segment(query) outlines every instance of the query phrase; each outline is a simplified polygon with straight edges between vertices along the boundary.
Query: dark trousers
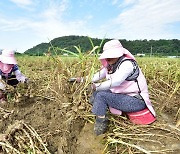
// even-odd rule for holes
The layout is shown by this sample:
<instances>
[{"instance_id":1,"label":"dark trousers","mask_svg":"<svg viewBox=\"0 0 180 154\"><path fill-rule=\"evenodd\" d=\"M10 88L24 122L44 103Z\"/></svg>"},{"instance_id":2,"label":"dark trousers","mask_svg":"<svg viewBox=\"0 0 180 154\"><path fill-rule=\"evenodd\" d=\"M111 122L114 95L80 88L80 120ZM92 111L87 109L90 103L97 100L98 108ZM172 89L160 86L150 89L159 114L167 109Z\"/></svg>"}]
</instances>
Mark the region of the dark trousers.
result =
<instances>
[{"instance_id":1,"label":"dark trousers","mask_svg":"<svg viewBox=\"0 0 180 154\"><path fill-rule=\"evenodd\" d=\"M3 77L2 78L7 84L12 86L15 87L16 87L16 85L20 82L17 80L15 75L10 76L12 77L5 79L7 78Z\"/></svg>"}]
</instances>

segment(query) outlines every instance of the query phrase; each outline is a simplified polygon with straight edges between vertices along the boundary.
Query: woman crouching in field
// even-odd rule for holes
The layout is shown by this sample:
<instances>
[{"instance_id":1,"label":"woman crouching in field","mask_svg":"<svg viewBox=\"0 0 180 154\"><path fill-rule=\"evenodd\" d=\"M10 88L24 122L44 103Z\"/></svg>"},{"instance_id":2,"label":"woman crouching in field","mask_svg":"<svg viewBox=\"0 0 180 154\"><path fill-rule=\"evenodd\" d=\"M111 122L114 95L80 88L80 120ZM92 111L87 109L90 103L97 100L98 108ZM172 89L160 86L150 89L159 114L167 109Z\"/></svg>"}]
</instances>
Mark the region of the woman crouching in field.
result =
<instances>
[{"instance_id":1,"label":"woman crouching in field","mask_svg":"<svg viewBox=\"0 0 180 154\"><path fill-rule=\"evenodd\" d=\"M132 122L136 124L149 124L155 121L155 112L150 101L148 91L146 80L134 57L128 50L124 48L118 40L112 40L105 43L103 48L103 52L99 58L103 66L101 70L94 75L92 81L93 83L91 87L94 91L91 99L92 105L93 103L92 111L96 116L96 120L94 128L96 135L102 134L106 132L108 124L108 119L106 116L107 109L109 108L112 113L121 115L123 111L123 113L127 114ZM82 78L76 78L76 82L80 82ZM106 81L97 83L100 80L106 78Z\"/></svg>"},{"instance_id":2,"label":"woman crouching in field","mask_svg":"<svg viewBox=\"0 0 180 154\"><path fill-rule=\"evenodd\" d=\"M5 97L4 96L5 86L4 82L5 82L9 85L16 87L16 85L20 82L25 83L23 82L27 82L27 78L21 73L18 67L17 62L14 55L14 50L2 50L0 56L0 103L4 101Z\"/></svg>"}]
</instances>

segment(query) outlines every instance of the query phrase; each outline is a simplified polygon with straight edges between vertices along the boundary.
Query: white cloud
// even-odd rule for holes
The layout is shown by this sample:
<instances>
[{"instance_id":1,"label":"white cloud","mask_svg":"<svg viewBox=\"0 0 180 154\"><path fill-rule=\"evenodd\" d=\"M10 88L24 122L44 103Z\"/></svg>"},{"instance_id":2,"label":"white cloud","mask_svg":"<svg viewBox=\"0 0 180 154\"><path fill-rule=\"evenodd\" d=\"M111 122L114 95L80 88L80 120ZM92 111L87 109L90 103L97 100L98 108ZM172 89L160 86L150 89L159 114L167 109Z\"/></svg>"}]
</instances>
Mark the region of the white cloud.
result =
<instances>
[{"instance_id":1,"label":"white cloud","mask_svg":"<svg viewBox=\"0 0 180 154\"><path fill-rule=\"evenodd\" d=\"M179 0L173 0L169 1L163 0L139 0L139 1L129 8L119 15L117 18L109 23L113 23L110 26L114 28L114 34L115 36L119 36L130 39L141 39L145 38L150 39L152 38L157 39L165 37L165 38L172 37L168 34L166 25L169 24L176 22L180 22L180 5ZM108 29L108 27L104 28Z\"/></svg>"},{"instance_id":2,"label":"white cloud","mask_svg":"<svg viewBox=\"0 0 180 154\"><path fill-rule=\"evenodd\" d=\"M47 38L52 38L59 37L65 35L78 34L76 35L81 34L85 31L86 31L85 25L87 22L87 20L81 19L83 20L67 21L63 17L69 7L69 1L65 0L64 0L60 2L50 2L49 6L45 11L40 14L40 19L44 19L38 21L29 23L28 26L32 29L42 37ZM89 20L90 19L93 17L89 16Z\"/></svg>"},{"instance_id":3,"label":"white cloud","mask_svg":"<svg viewBox=\"0 0 180 154\"><path fill-rule=\"evenodd\" d=\"M33 2L33 0L11 0L19 6L23 6L27 8L32 9L30 12L30 16L23 17L19 16L13 17L12 16L6 17L0 15L0 28L1 36L4 35L4 39L0 38L0 40L6 40L8 45L19 46L24 46L22 50L27 49L42 42L46 42L57 37L71 35L87 35L91 37L103 38L103 37L123 39L161 39L172 38L176 35L171 35L170 30L167 26L175 22L180 22L180 5L179 0L145 0L125 0L123 4L119 8L121 13L116 17L110 19L106 18L106 22L100 22L104 25L95 25L95 22L90 21L96 19L96 16L93 16L93 12L84 13L80 19L70 20L64 17L70 14L70 7L73 7L70 0L45 0L41 5L41 10L36 4L41 2L38 0ZM110 3L114 2L114 4L120 4L120 0L114 0ZM105 0L102 2L110 2L110 0ZM176 36L180 35L178 31ZM91 26L90 23L94 23ZM89 2L85 0L84 2ZM10 44L10 39L12 39Z\"/></svg>"},{"instance_id":4,"label":"white cloud","mask_svg":"<svg viewBox=\"0 0 180 154\"><path fill-rule=\"evenodd\" d=\"M77 35L82 32L83 32L84 22L82 21L66 22L61 22L57 20L53 19L51 20L43 21L34 23L30 23L30 25L29 25L33 30L34 31L39 34L39 36L46 38L48 38L52 39L53 38L62 36L67 35L75 34L76 33Z\"/></svg>"},{"instance_id":5,"label":"white cloud","mask_svg":"<svg viewBox=\"0 0 180 154\"><path fill-rule=\"evenodd\" d=\"M40 17L44 18L45 19L60 19L68 8L69 6L69 1L67 0L61 0L63 1L58 2L60 1L49 1L48 6L40 15Z\"/></svg>"},{"instance_id":6,"label":"white cloud","mask_svg":"<svg viewBox=\"0 0 180 154\"><path fill-rule=\"evenodd\" d=\"M64 1L51 1L43 11L39 13L35 16L35 19L29 18L24 19L20 18L18 19L14 19L0 18L0 27L1 31L14 33L19 31L21 33L25 31L26 31L37 40L44 40L44 42L50 42L48 41L57 37L71 35L88 35L88 29L86 25L88 21L92 18L92 16L84 17L84 19L71 21L67 21L67 20L63 18L63 16L66 12L69 7L69 2L66 0L62 0ZM32 47L32 45L28 41L32 38L29 38L29 40L23 40L27 43ZM22 37L19 34L18 38ZM40 41L36 44L41 43ZM25 47L25 42L24 45Z\"/></svg>"},{"instance_id":7,"label":"white cloud","mask_svg":"<svg viewBox=\"0 0 180 154\"><path fill-rule=\"evenodd\" d=\"M113 0L112 3L114 5L116 5L118 2L118 0Z\"/></svg>"},{"instance_id":8,"label":"white cloud","mask_svg":"<svg viewBox=\"0 0 180 154\"><path fill-rule=\"evenodd\" d=\"M124 5L128 5L133 4L139 1L135 0L124 0Z\"/></svg>"},{"instance_id":9,"label":"white cloud","mask_svg":"<svg viewBox=\"0 0 180 154\"><path fill-rule=\"evenodd\" d=\"M31 5L32 4L32 0L9 0L19 6L24 6Z\"/></svg>"},{"instance_id":10,"label":"white cloud","mask_svg":"<svg viewBox=\"0 0 180 154\"><path fill-rule=\"evenodd\" d=\"M6 19L1 17L0 22L0 27L1 31L9 32L14 31L18 31L26 28L30 21L26 19Z\"/></svg>"}]
</instances>

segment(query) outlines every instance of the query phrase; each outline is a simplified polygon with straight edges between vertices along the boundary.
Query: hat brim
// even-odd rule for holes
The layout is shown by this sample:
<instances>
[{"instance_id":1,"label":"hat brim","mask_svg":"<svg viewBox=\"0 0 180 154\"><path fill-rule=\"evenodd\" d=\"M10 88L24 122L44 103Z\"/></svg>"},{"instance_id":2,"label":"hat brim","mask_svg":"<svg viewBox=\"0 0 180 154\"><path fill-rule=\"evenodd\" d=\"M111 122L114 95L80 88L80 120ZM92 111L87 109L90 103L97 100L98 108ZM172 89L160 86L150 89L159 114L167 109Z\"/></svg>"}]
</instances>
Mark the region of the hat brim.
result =
<instances>
[{"instance_id":1,"label":"hat brim","mask_svg":"<svg viewBox=\"0 0 180 154\"><path fill-rule=\"evenodd\" d=\"M7 64L17 64L17 62L15 58L13 57L3 57L1 54L0 60L2 63Z\"/></svg>"},{"instance_id":2,"label":"hat brim","mask_svg":"<svg viewBox=\"0 0 180 154\"><path fill-rule=\"evenodd\" d=\"M118 48L116 49L112 49L106 50L100 55L99 59L113 58L117 58L123 56L124 52L125 49L123 48Z\"/></svg>"}]
</instances>

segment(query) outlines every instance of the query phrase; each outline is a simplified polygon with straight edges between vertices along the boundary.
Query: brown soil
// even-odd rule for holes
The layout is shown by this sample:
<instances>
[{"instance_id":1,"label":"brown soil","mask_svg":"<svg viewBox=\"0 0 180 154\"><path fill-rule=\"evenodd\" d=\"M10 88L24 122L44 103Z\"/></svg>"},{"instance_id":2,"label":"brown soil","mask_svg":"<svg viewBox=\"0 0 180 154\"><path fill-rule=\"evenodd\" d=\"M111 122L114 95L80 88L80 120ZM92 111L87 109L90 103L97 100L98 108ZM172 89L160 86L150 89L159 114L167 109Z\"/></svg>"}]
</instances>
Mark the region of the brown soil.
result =
<instances>
[{"instance_id":1,"label":"brown soil","mask_svg":"<svg viewBox=\"0 0 180 154\"><path fill-rule=\"evenodd\" d=\"M0 141L4 140L3 134L7 134L6 133L10 126L14 124L18 121L23 121L27 124L33 127L47 145L48 150L53 154L98 154L105 153L107 150L109 153L116 154L120 153L124 151L124 153L133 153L133 148L129 145L123 145L119 144L117 149L115 144L111 148L114 146L114 149L109 149L104 150L106 146L104 139L107 139L107 134L96 137L93 131L93 123L87 121L87 119L83 117L85 109L81 105L80 101L78 105L68 102L72 102L72 97L67 93L68 89L65 96L61 91L58 99L53 99L53 95L47 97L42 94L37 94L33 96L29 95L24 95L20 96L18 101L10 102L12 101L7 102L5 106L1 104L0 111ZM131 143L127 139L133 140L134 145L141 147L150 151L156 151L156 153L161 153L165 154L167 153L176 154L180 154L180 133L179 126L174 126L179 123L177 123L178 118L180 114L177 115L179 107L178 100L178 96L176 100L169 100L169 103L166 99L166 103L170 104L171 101L175 101L177 105L175 105L172 107L165 109L160 113L160 109L157 110L157 121L152 125L143 127L139 126L134 126L133 124L129 123L127 119L124 119L117 116L110 115L110 120L113 116L114 120L110 121L110 128L108 132L110 137L117 138L113 134L118 133L122 136L122 141L127 141L127 143ZM154 135L142 137L137 135L138 136L127 136L127 138L124 138L123 134L133 134L134 132L141 135L141 133L148 134L154 134ZM115 126L114 124L118 125L118 129L112 130L111 126ZM165 101L161 98L159 98L158 103ZM26 92L20 91L21 95ZM154 102L156 110L158 107ZM85 103L86 107L89 105Z\"/></svg>"},{"instance_id":2,"label":"brown soil","mask_svg":"<svg viewBox=\"0 0 180 154\"><path fill-rule=\"evenodd\" d=\"M61 154L70 153L85 154L83 153L90 154L94 154L103 152L104 146L101 142L101 138L96 137L93 133L93 124L87 123L85 125L85 120L79 117L71 117L73 113L71 108L62 108L62 105L60 103L51 101L45 98L35 97L32 98L28 97L23 97L20 102L12 105L9 101L7 104L0 107L2 113L0 116L0 134L5 134L5 133L9 126L14 124L17 120L20 121L22 120L29 125L31 125L41 137L47 144L47 147L52 154L55 153Z\"/></svg>"},{"instance_id":3,"label":"brown soil","mask_svg":"<svg viewBox=\"0 0 180 154\"><path fill-rule=\"evenodd\" d=\"M99 154L103 153L104 147L104 145L102 143L103 138L102 134L101 136L95 136L95 134L93 132L93 124L89 123L86 123L82 130L81 131L77 138L77 152L76 150L75 154L81 154L79 153L86 154Z\"/></svg>"},{"instance_id":4,"label":"brown soil","mask_svg":"<svg viewBox=\"0 0 180 154\"><path fill-rule=\"evenodd\" d=\"M93 124L85 121L79 117L70 120L68 116L72 115L72 110L66 108L62 108L61 104L46 99L38 98L25 98L17 104L9 104L0 108L7 112L7 116L1 115L0 120L0 133L4 134L8 127L8 126L12 124L17 120L21 121L22 120L32 126L43 139L43 140L47 142L47 147L52 154L56 153L59 154L99 154L103 153L105 146L102 142L104 137L103 135L96 137L93 132ZM174 149L177 151L175 152L171 152L175 154L179 152L180 148L180 143L177 139L171 138L166 138L164 145L156 143L151 143L151 144L144 142L139 141L138 145L145 148L153 150L158 150L163 148ZM162 116L163 120L170 124L173 128L172 121L172 117L165 112ZM158 130L153 130L157 133Z\"/></svg>"}]
</instances>

